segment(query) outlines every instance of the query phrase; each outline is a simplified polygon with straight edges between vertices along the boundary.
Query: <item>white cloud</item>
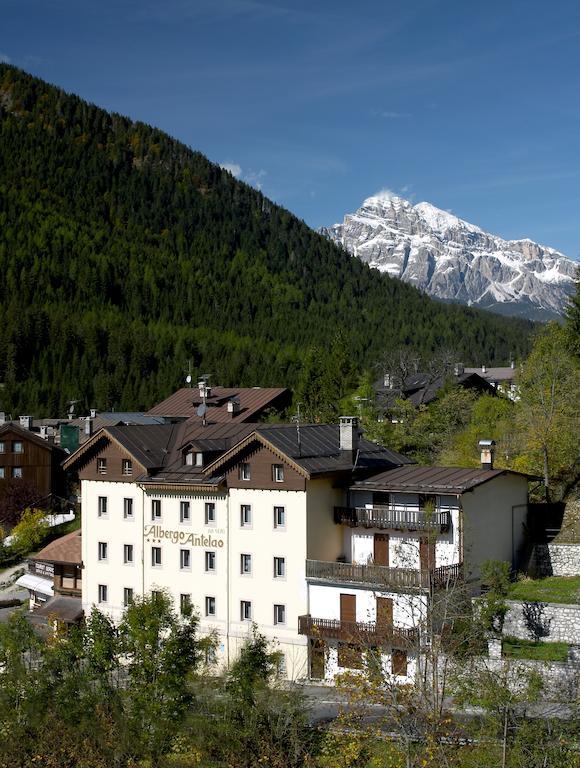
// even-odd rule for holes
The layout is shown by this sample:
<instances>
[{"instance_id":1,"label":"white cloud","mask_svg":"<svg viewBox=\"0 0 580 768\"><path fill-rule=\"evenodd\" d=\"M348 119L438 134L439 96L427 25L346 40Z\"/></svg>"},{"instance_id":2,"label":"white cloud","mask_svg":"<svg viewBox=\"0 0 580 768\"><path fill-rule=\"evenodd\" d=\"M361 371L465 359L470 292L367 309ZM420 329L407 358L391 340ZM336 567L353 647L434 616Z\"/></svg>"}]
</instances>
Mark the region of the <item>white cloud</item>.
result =
<instances>
[{"instance_id":1,"label":"white cloud","mask_svg":"<svg viewBox=\"0 0 580 768\"><path fill-rule=\"evenodd\" d=\"M0 52L0 63L4 63L9 64L11 61L10 57L6 54L1 51Z\"/></svg>"},{"instance_id":2,"label":"white cloud","mask_svg":"<svg viewBox=\"0 0 580 768\"><path fill-rule=\"evenodd\" d=\"M411 117L411 113L406 113L394 111L382 111L378 113L381 118L386 119L395 119L406 118Z\"/></svg>"},{"instance_id":3,"label":"white cloud","mask_svg":"<svg viewBox=\"0 0 580 768\"><path fill-rule=\"evenodd\" d=\"M236 178L240 177L242 170L241 166L239 164L230 162L220 163L220 167L228 172Z\"/></svg>"},{"instance_id":4,"label":"white cloud","mask_svg":"<svg viewBox=\"0 0 580 768\"><path fill-rule=\"evenodd\" d=\"M262 188L263 181L267 173L265 170L261 169L257 171L250 171L244 175L243 180L248 184L255 187L256 189L261 190Z\"/></svg>"}]
</instances>

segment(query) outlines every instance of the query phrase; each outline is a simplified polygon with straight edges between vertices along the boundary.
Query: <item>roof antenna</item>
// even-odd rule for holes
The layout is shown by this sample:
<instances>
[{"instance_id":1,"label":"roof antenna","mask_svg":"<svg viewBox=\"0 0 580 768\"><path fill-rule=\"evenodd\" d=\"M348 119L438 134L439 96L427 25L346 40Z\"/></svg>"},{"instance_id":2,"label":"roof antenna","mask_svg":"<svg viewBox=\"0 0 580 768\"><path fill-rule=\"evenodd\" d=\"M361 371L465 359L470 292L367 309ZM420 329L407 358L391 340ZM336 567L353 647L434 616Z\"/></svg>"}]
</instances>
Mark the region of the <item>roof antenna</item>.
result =
<instances>
[{"instance_id":1,"label":"roof antenna","mask_svg":"<svg viewBox=\"0 0 580 768\"><path fill-rule=\"evenodd\" d=\"M189 389L191 387L192 379L192 360L188 358L187 365L186 376L185 381Z\"/></svg>"},{"instance_id":2,"label":"roof antenna","mask_svg":"<svg viewBox=\"0 0 580 768\"><path fill-rule=\"evenodd\" d=\"M206 419L206 415L208 408L206 401L207 397L207 383L211 374L204 374L201 378L199 384L199 391L202 398L202 403L198 406L197 411L197 416L202 418L202 426L206 426L207 422Z\"/></svg>"},{"instance_id":3,"label":"roof antenna","mask_svg":"<svg viewBox=\"0 0 580 768\"><path fill-rule=\"evenodd\" d=\"M301 457L301 446L300 423L300 407L301 403L299 401L297 404L297 413L292 417L292 421L296 422L297 441L298 447L298 456Z\"/></svg>"}]
</instances>

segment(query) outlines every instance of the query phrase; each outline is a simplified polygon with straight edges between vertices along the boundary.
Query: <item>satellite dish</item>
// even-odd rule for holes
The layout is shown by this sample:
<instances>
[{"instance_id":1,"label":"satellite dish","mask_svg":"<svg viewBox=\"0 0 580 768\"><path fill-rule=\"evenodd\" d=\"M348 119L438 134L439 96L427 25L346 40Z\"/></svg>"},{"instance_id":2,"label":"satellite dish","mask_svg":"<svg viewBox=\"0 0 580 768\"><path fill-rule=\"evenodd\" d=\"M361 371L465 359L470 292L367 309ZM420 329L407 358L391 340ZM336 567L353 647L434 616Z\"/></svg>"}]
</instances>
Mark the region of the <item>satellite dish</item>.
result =
<instances>
[{"instance_id":1,"label":"satellite dish","mask_svg":"<svg viewBox=\"0 0 580 768\"><path fill-rule=\"evenodd\" d=\"M186 381L187 384L190 384L192 380L192 376L189 374L188 374L185 381Z\"/></svg>"},{"instance_id":2,"label":"satellite dish","mask_svg":"<svg viewBox=\"0 0 580 768\"><path fill-rule=\"evenodd\" d=\"M201 418L203 418L207 412L208 408L206 404L203 403L197 407L197 416Z\"/></svg>"}]
</instances>

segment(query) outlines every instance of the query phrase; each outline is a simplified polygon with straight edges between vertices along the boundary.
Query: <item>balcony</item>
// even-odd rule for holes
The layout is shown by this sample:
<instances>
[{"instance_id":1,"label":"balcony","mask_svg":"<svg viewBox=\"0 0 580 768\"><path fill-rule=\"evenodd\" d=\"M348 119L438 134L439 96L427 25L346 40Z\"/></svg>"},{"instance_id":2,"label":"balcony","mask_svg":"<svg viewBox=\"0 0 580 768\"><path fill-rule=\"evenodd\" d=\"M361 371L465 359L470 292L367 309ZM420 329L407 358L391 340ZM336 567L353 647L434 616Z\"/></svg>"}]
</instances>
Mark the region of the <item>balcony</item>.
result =
<instances>
[{"instance_id":1,"label":"balcony","mask_svg":"<svg viewBox=\"0 0 580 768\"><path fill-rule=\"evenodd\" d=\"M299 623L298 630L299 634L316 638L337 639L345 642L370 646L374 645L389 646L402 649L407 648L418 641L418 628L403 628L368 622L348 622L337 620L314 618L308 615L299 616Z\"/></svg>"},{"instance_id":2,"label":"balcony","mask_svg":"<svg viewBox=\"0 0 580 768\"><path fill-rule=\"evenodd\" d=\"M393 506L384 505L371 507L334 507L334 519L336 524L344 524L355 527L382 529L436 531L441 533L449 530L451 522L451 514L449 509L440 509L430 512L420 509L416 506L397 505Z\"/></svg>"},{"instance_id":3,"label":"balcony","mask_svg":"<svg viewBox=\"0 0 580 768\"><path fill-rule=\"evenodd\" d=\"M317 581L324 581L341 584L363 584L384 590L407 591L426 591L432 588L437 589L445 589L452 585L458 580L462 578L462 564L439 567L431 570L390 567L371 564L367 565L329 561L306 560L306 578Z\"/></svg>"}]
</instances>

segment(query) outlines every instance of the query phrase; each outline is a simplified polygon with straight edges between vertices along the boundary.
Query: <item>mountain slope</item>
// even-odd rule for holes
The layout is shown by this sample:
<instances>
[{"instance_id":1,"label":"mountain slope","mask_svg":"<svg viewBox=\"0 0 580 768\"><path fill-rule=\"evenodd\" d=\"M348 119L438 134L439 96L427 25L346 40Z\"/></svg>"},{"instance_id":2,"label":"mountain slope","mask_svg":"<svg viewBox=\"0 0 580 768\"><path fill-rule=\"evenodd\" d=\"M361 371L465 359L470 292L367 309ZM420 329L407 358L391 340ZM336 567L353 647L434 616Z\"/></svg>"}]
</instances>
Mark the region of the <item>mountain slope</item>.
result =
<instances>
[{"instance_id":1,"label":"mountain slope","mask_svg":"<svg viewBox=\"0 0 580 768\"><path fill-rule=\"evenodd\" d=\"M323 230L325 235L371 266L414 285L434 297L492 309L507 314L519 314L544 320L562 314L568 294L572 291L575 262L553 249L541 246L529 240L506 241L425 202L414 205L404 199L385 193L369 197L354 214L346 214L343 223Z\"/></svg>"},{"instance_id":2,"label":"mountain slope","mask_svg":"<svg viewBox=\"0 0 580 768\"><path fill-rule=\"evenodd\" d=\"M165 396L182 382L187 360L192 360L195 373L210 372L214 383L224 385L294 385L306 349L312 345L326 346L338 330L345 333L355 365L369 365L387 348L410 342L425 353L440 346L453 347L466 360L502 361L527 350L531 325L433 301L406 284L377 273L307 227L303 222L187 147L155 129L98 108L7 65L0 65L0 342L0 410L62 415L69 399L81 399L84 408L146 408Z\"/></svg>"}]
</instances>

